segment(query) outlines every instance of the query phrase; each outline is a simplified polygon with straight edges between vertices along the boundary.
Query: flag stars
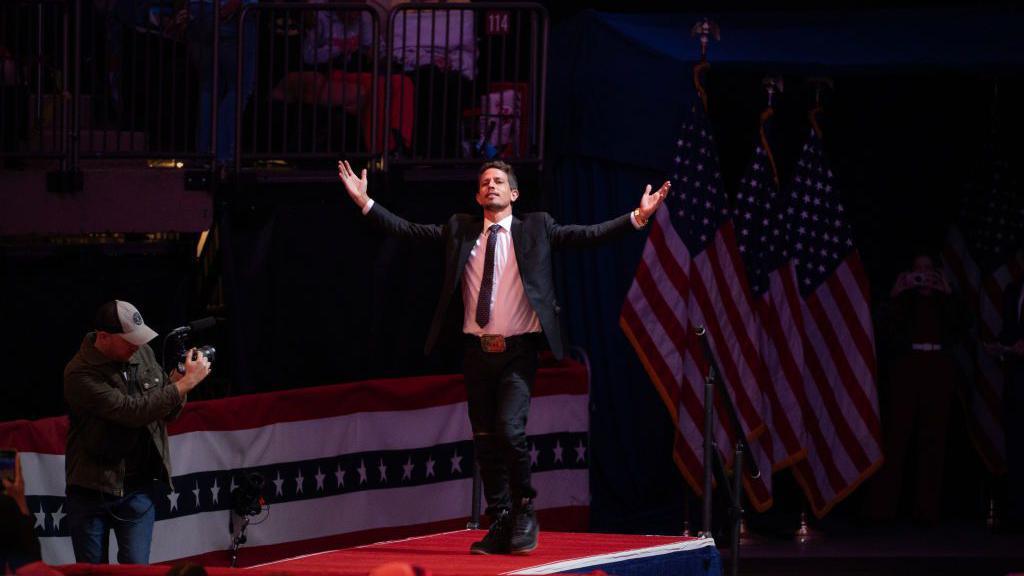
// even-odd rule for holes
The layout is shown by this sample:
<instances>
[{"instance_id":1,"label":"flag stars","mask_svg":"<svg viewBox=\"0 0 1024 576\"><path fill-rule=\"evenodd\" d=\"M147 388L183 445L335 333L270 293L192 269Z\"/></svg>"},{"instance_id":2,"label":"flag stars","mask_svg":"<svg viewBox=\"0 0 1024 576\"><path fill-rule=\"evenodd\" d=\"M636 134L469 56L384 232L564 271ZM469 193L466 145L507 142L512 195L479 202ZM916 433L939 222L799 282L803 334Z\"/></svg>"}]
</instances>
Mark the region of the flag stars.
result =
<instances>
[{"instance_id":1,"label":"flag stars","mask_svg":"<svg viewBox=\"0 0 1024 576\"><path fill-rule=\"evenodd\" d=\"M538 464L538 460L540 452L537 449L535 445L531 443L529 452L530 458L530 463L531 467L536 467Z\"/></svg>"},{"instance_id":2,"label":"flag stars","mask_svg":"<svg viewBox=\"0 0 1024 576\"><path fill-rule=\"evenodd\" d=\"M428 455L428 459L425 463L426 472L425 470L425 477L429 478L435 476L435 471L434 469L436 462L431 455Z\"/></svg>"},{"instance_id":3,"label":"flag stars","mask_svg":"<svg viewBox=\"0 0 1024 576\"><path fill-rule=\"evenodd\" d=\"M314 477L316 481L316 490L322 493L325 489L324 482L326 476L318 465L317 473Z\"/></svg>"},{"instance_id":4,"label":"flag stars","mask_svg":"<svg viewBox=\"0 0 1024 576\"><path fill-rule=\"evenodd\" d=\"M367 469L365 465L365 462L362 458L360 461L360 465L357 469L359 476L359 485L365 484L368 480L367 475Z\"/></svg>"},{"instance_id":5,"label":"flag stars","mask_svg":"<svg viewBox=\"0 0 1024 576\"><path fill-rule=\"evenodd\" d=\"M575 448L576 454L576 463L584 462L585 460L586 447L583 444L582 440L581 438Z\"/></svg>"},{"instance_id":6,"label":"flag stars","mask_svg":"<svg viewBox=\"0 0 1024 576\"><path fill-rule=\"evenodd\" d=\"M460 456L456 450L450 460L451 466L451 474L459 473L463 473L461 466L462 456Z\"/></svg>"},{"instance_id":7,"label":"flag stars","mask_svg":"<svg viewBox=\"0 0 1024 576\"><path fill-rule=\"evenodd\" d=\"M411 480L413 471L415 466L412 461L411 455L407 460L406 464L402 465L403 469L402 480Z\"/></svg>"},{"instance_id":8,"label":"flag stars","mask_svg":"<svg viewBox=\"0 0 1024 576\"><path fill-rule=\"evenodd\" d=\"M273 481L275 488L275 495L279 496L283 496L283 485L284 481L281 476L280 471L278 471L276 477Z\"/></svg>"},{"instance_id":9,"label":"flag stars","mask_svg":"<svg viewBox=\"0 0 1024 576\"><path fill-rule=\"evenodd\" d=\"M303 493L304 489L304 481L305 479L300 468L297 472L297 476L295 477L296 487L296 494Z\"/></svg>"},{"instance_id":10,"label":"flag stars","mask_svg":"<svg viewBox=\"0 0 1024 576\"><path fill-rule=\"evenodd\" d=\"M200 490L198 480L196 480L194 489L191 492L193 493L195 500L195 506L197 510L200 506Z\"/></svg>"},{"instance_id":11,"label":"flag stars","mask_svg":"<svg viewBox=\"0 0 1024 576\"><path fill-rule=\"evenodd\" d=\"M387 474L387 467L383 461L383 459L380 459L378 468L379 474L379 483L385 483L388 481Z\"/></svg>"},{"instance_id":12,"label":"flag stars","mask_svg":"<svg viewBox=\"0 0 1024 576\"><path fill-rule=\"evenodd\" d=\"M59 506L58 510L52 513L51 516L53 520L53 525L55 533L60 531L60 524L62 520L66 515L63 511L63 504Z\"/></svg>"},{"instance_id":13,"label":"flag stars","mask_svg":"<svg viewBox=\"0 0 1024 576\"><path fill-rule=\"evenodd\" d=\"M341 488L345 486L345 478L346 470L343 470L339 463L337 466L334 474L336 478L336 487Z\"/></svg>"},{"instance_id":14,"label":"flag stars","mask_svg":"<svg viewBox=\"0 0 1024 576\"><path fill-rule=\"evenodd\" d=\"M553 448L554 458L554 462L563 462L563 449L560 444L560 441L556 441L555 447Z\"/></svg>"},{"instance_id":15,"label":"flag stars","mask_svg":"<svg viewBox=\"0 0 1024 576\"><path fill-rule=\"evenodd\" d=\"M217 478L215 478L214 482L210 490L211 492L211 500L214 505L219 504L219 495L220 489Z\"/></svg>"},{"instance_id":16,"label":"flag stars","mask_svg":"<svg viewBox=\"0 0 1024 576\"><path fill-rule=\"evenodd\" d=\"M173 489L167 496L169 500L169 510L173 511L178 509L178 501L180 494Z\"/></svg>"}]
</instances>

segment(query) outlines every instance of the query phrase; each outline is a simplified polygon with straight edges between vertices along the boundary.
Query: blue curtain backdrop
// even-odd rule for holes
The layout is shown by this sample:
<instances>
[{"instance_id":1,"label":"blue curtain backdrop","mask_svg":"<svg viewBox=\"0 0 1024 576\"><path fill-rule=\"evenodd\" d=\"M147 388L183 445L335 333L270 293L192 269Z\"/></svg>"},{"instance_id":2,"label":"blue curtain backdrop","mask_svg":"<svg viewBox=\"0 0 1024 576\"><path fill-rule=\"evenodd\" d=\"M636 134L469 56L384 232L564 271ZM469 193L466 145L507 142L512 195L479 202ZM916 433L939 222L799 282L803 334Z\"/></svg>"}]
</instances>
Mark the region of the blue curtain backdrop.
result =
<instances>
[{"instance_id":1,"label":"blue curtain backdrop","mask_svg":"<svg viewBox=\"0 0 1024 576\"><path fill-rule=\"evenodd\" d=\"M777 158L784 183L808 128L806 113L814 96L799 84L809 76L830 75L837 85L826 119L826 139L876 292L887 289L905 254L892 245L937 248L944 229L956 209L961 182L977 164L991 123L991 92L996 78L1005 94L1019 94L1024 42L1014 31L1024 29L1022 15L1013 11L945 9L832 13L750 13L713 16L722 28L722 41L711 45L710 102L727 190L731 193L750 153L759 115L766 101L759 80L766 74L784 74L789 92L777 102ZM683 14L608 14L585 11L553 29L550 59L546 187L549 208L560 222L592 224L634 209L645 184L659 185L670 174L679 124L695 99L691 70L699 50L688 32L699 16ZM641 254L647 233L640 233L598 250L561 254L558 270L569 340L589 352L592 371L592 524L595 531L681 531L686 487L672 460L673 422L618 325L618 316ZM999 117L1009 126L1020 126L1020 112L1009 111ZM699 519L699 504L692 500L691 519Z\"/></svg>"}]
</instances>

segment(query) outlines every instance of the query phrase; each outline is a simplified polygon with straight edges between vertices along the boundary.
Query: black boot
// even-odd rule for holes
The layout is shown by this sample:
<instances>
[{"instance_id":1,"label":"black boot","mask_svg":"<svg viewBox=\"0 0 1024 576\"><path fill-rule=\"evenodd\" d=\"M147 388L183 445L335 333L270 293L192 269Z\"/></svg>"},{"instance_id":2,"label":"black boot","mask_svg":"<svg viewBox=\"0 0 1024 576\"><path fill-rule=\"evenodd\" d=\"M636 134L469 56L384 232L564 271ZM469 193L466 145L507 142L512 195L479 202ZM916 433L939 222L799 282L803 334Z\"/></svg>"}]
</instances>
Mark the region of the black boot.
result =
<instances>
[{"instance_id":1,"label":"black boot","mask_svg":"<svg viewBox=\"0 0 1024 576\"><path fill-rule=\"evenodd\" d=\"M509 539L511 535L511 517L508 508L502 508L492 517L490 527L487 534L479 541L472 543L470 549L471 553L476 554L507 554L509 551Z\"/></svg>"},{"instance_id":2,"label":"black boot","mask_svg":"<svg viewBox=\"0 0 1024 576\"><path fill-rule=\"evenodd\" d=\"M513 554L526 554L536 549L538 542L539 525L535 515L531 500L523 499L513 510L512 531L509 543L509 551Z\"/></svg>"}]
</instances>

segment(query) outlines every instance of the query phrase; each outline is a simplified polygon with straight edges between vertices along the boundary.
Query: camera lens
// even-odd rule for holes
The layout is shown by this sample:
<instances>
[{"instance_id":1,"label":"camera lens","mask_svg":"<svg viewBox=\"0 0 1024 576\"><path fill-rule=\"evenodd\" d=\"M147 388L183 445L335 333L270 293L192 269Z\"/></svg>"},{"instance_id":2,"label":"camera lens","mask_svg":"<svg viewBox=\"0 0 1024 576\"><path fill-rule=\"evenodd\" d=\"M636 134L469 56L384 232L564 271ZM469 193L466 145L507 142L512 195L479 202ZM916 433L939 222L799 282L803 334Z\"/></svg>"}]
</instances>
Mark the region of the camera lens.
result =
<instances>
[{"instance_id":1,"label":"camera lens","mask_svg":"<svg viewBox=\"0 0 1024 576\"><path fill-rule=\"evenodd\" d=\"M203 354L209 362L213 362L216 354L216 350L214 346L210 345L199 347L198 352Z\"/></svg>"}]
</instances>

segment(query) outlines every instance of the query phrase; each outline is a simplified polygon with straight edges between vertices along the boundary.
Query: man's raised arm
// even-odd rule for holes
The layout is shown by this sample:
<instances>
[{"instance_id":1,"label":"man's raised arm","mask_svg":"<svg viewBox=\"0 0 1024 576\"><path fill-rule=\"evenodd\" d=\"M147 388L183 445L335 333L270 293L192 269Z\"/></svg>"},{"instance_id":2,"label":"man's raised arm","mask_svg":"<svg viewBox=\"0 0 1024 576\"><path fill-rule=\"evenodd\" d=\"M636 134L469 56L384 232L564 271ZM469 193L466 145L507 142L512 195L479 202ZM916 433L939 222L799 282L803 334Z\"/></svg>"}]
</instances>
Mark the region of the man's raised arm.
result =
<instances>
[{"instance_id":1,"label":"man's raised arm","mask_svg":"<svg viewBox=\"0 0 1024 576\"><path fill-rule=\"evenodd\" d=\"M390 235L430 240L440 240L444 234L443 226L412 223L392 213L376 203L367 194L368 187L367 172L365 167L358 177L346 159L338 162L339 178L343 183L350 198L371 221Z\"/></svg>"}]
</instances>

